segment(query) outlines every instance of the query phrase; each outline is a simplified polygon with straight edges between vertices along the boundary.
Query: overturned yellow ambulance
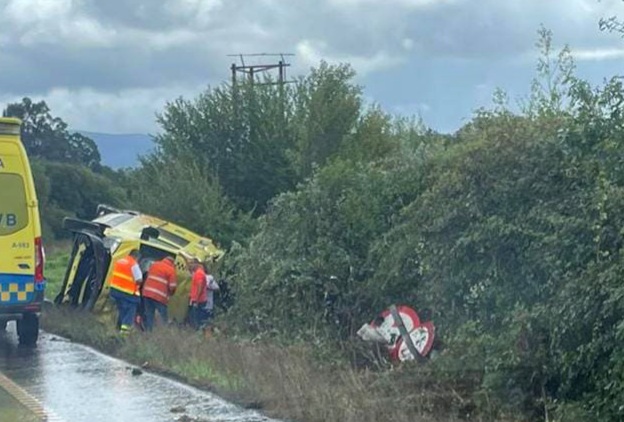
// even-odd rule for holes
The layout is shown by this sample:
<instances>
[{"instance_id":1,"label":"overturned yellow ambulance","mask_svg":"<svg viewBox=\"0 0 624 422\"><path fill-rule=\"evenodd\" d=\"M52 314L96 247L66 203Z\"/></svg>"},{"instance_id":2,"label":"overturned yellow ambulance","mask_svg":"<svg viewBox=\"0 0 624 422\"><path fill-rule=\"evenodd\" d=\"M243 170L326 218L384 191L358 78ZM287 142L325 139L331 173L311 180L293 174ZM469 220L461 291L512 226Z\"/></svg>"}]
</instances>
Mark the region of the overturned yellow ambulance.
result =
<instances>
[{"instance_id":1,"label":"overturned yellow ambulance","mask_svg":"<svg viewBox=\"0 0 624 422\"><path fill-rule=\"evenodd\" d=\"M97 217L91 221L65 218L63 223L65 229L73 233L73 246L61 289L55 300L56 305L68 305L106 315L114 310L113 302L109 297L109 282L114 262L126 256L132 250L137 248L140 252L139 264L144 274L153 262L168 256L175 258L179 288L169 302L169 317L172 321L183 322L187 314L190 283L189 260L195 258L206 263L214 271L224 253L211 240L170 222L135 211L121 210L105 205L98 205L97 210Z\"/></svg>"}]
</instances>

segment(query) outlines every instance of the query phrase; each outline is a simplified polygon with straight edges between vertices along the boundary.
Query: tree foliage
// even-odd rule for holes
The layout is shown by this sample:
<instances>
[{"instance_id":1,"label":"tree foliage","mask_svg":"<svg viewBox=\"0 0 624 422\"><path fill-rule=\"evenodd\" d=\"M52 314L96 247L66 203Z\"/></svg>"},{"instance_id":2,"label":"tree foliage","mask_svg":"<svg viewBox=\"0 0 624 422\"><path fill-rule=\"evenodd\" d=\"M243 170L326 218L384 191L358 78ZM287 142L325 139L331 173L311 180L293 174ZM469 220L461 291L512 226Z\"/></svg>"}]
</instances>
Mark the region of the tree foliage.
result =
<instances>
[{"instance_id":1,"label":"tree foliage","mask_svg":"<svg viewBox=\"0 0 624 422\"><path fill-rule=\"evenodd\" d=\"M68 126L61 118L53 116L45 101L35 102L26 97L19 103L8 104L2 115L8 117L16 117L22 120L22 141L30 157L54 161L78 164L91 168L97 168L100 164L100 156L97 146L93 140L79 133L68 131Z\"/></svg>"},{"instance_id":2,"label":"tree foliage","mask_svg":"<svg viewBox=\"0 0 624 422\"><path fill-rule=\"evenodd\" d=\"M244 241L253 228L253 222L250 216L236 209L230 200L224 196L220 184L207 172L199 167L192 159L187 161L161 160L153 157L144 162L140 170L132 172L129 176L129 184L134 187L129 192L131 202L139 204L142 212L163 216L179 224L197 232L209 235L223 246L227 247L234 241Z\"/></svg>"},{"instance_id":3,"label":"tree foliage","mask_svg":"<svg viewBox=\"0 0 624 422\"><path fill-rule=\"evenodd\" d=\"M232 86L225 85L208 90L193 100L179 99L168 104L158 118L163 131L155 140L160 149L146 160L154 162L176 160L180 163L192 163L213 180L218 180L224 194L238 207L246 212L253 211L256 216L262 213L270 199L281 193L294 188L298 182L311 175L314 168L323 164L340 149L345 137L351 133L359 117L361 101L359 88L351 83L354 73L348 66L331 66L324 64L296 82L295 86L279 86L269 78L260 83L245 82Z\"/></svg>"},{"instance_id":4,"label":"tree foliage","mask_svg":"<svg viewBox=\"0 0 624 422\"><path fill-rule=\"evenodd\" d=\"M45 238L50 240L54 238L65 238L71 235L62 228L62 221L64 217L71 216L83 219L92 219L95 215L97 205L103 203L121 207L127 206L127 196L122 186L107 177L97 173L86 167L81 165L34 159L31 163L40 207L40 212Z\"/></svg>"},{"instance_id":5,"label":"tree foliage","mask_svg":"<svg viewBox=\"0 0 624 422\"><path fill-rule=\"evenodd\" d=\"M622 420L624 413L620 405L624 397L622 341L624 322L624 292L620 286L623 273L624 177L623 115L624 87L618 77L597 88L575 77L568 49L552 56L550 33L541 31L542 57L528 106L519 114L510 111L501 100L493 110L480 110L468 124L449 138L428 131L408 130L378 110L360 112L353 130L342 140L340 150L295 191L282 194L272 201L248 247L235 249L229 260L231 279L238 292L237 324L242 330L305 340L348 338L362 324L391 303L404 303L430 310L444 344L439 358L431 363L441 378L465 379L476 386L471 399L487 418L498 420L518 413L531 420L543 420L545 415L582 420ZM329 307L325 299L329 293L335 300ZM379 158L367 150L384 151Z\"/></svg>"},{"instance_id":6,"label":"tree foliage","mask_svg":"<svg viewBox=\"0 0 624 422\"><path fill-rule=\"evenodd\" d=\"M68 126L60 117L54 117L45 101L34 102L29 98L24 98L21 102L8 104L2 114L6 117L16 117L22 120L22 140L31 162L40 208L43 229L46 242L61 238L68 237L69 233L63 230L62 221L64 217L71 216L87 219L93 218L98 203L107 203L121 206L128 201L122 185L124 181L123 175L101 165L99 151L93 140L79 133L69 131Z\"/></svg>"}]
</instances>

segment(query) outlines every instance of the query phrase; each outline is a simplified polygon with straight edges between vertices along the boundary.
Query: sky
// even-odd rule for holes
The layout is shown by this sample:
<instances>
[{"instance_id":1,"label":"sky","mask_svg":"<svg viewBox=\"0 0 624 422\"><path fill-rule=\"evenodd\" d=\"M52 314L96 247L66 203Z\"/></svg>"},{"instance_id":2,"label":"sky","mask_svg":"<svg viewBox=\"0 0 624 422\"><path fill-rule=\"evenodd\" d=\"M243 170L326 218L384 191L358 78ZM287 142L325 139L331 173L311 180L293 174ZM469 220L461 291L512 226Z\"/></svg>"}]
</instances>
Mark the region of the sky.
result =
<instances>
[{"instance_id":1,"label":"sky","mask_svg":"<svg viewBox=\"0 0 624 422\"><path fill-rule=\"evenodd\" d=\"M191 99L207 88L229 80L232 58L228 54L277 52L292 53L290 76L302 75L323 60L333 63L349 62L358 73L357 82L363 86L365 98L392 113L421 116L431 128L450 133L468 121L476 108L489 105L496 87L506 90L513 102L528 94L530 82L535 73L537 31L541 24L553 31L556 48L568 44L572 49L579 75L595 83L623 72L624 38L598 30L599 19L615 15L624 17L624 2L620 0L0 0L0 105L26 97L46 100L54 113L67 121L72 129L108 133L158 133L155 115L168 102L180 96Z\"/></svg>"}]
</instances>

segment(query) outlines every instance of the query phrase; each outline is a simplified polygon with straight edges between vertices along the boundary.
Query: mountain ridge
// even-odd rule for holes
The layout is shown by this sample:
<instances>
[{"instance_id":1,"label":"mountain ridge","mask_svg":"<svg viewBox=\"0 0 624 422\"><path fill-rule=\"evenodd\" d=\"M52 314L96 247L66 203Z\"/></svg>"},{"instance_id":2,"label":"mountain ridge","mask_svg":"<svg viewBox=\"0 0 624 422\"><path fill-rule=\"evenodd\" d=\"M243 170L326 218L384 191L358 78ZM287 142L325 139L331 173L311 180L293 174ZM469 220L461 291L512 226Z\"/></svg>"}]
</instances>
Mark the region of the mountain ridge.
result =
<instances>
[{"instance_id":1,"label":"mountain ridge","mask_svg":"<svg viewBox=\"0 0 624 422\"><path fill-rule=\"evenodd\" d=\"M138 133L115 134L78 130L77 132L92 139L96 144L101 156L101 163L114 169L136 167L139 163L139 157L147 154L151 152L155 145L150 135Z\"/></svg>"}]
</instances>

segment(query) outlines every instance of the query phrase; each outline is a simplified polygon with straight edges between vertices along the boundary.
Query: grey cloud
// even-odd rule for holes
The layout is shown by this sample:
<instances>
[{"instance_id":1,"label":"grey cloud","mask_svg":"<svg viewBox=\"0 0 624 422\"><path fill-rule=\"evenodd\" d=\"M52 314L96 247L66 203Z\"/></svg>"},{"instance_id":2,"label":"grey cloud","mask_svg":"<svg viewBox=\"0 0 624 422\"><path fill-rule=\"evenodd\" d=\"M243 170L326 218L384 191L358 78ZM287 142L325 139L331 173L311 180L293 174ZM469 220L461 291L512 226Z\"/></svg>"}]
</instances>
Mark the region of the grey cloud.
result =
<instances>
[{"instance_id":1,"label":"grey cloud","mask_svg":"<svg viewBox=\"0 0 624 422\"><path fill-rule=\"evenodd\" d=\"M607 34L598 32L598 22L601 17L618 10L624 13L624 8L618 0L600 2L593 0L506 1L492 0L480 0L477 8L474 2L458 1L445 9L433 10L425 19L414 17L415 24L409 30L410 36L415 38L422 51L427 55L460 57L486 60L511 58L533 49L537 36L537 30L541 24L554 32L555 40L562 44L603 45L614 41Z\"/></svg>"},{"instance_id":2,"label":"grey cloud","mask_svg":"<svg viewBox=\"0 0 624 422\"><path fill-rule=\"evenodd\" d=\"M78 88L91 87L107 91L135 88L155 87L179 81L199 82L217 74L219 70L211 60L209 54L202 54L198 49L188 45L156 52L148 52L129 46L118 46L114 50L104 49L92 49L87 53L83 50L68 50L58 45L33 48L26 52L18 49L3 52L3 67L0 88L5 92L11 93L44 91L54 87ZM4 60L5 55L9 60Z\"/></svg>"},{"instance_id":3,"label":"grey cloud","mask_svg":"<svg viewBox=\"0 0 624 422\"><path fill-rule=\"evenodd\" d=\"M0 7L0 59L3 71L0 75L0 91L6 96L19 96L25 93L49 93L56 89L64 90L64 98L71 102L71 92L79 93L81 103L95 107L85 98L92 94L110 98L111 94L130 93L147 97L149 90L161 90L158 98L164 99L178 86L195 87L227 80L232 59L226 54L253 52L299 52L301 56L294 58L295 72L314 64L320 58L352 61L359 70L370 73L413 60L433 60L449 57L487 62L514 60L532 50L539 24L543 23L554 31L556 40L584 50L582 58L611 57L617 53L593 53L595 48L619 48L622 40L597 32L597 22L600 17L619 13L624 16L623 2L616 0L400 0L167 0L5 0Z\"/></svg>"},{"instance_id":4,"label":"grey cloud","mask_svg":"<svg viewBox=\"0 0 624 422\"><path fill-rule=\"evenodd\" d=\"M167 3L163 1L153 1L135 0L113 1L89 0L83 3L81 9L87 14L95 17L104 24L116 27L130 27L156 31L169 29L177 27L181 23L165 13Z\"/></svg>"}]
</instances>

